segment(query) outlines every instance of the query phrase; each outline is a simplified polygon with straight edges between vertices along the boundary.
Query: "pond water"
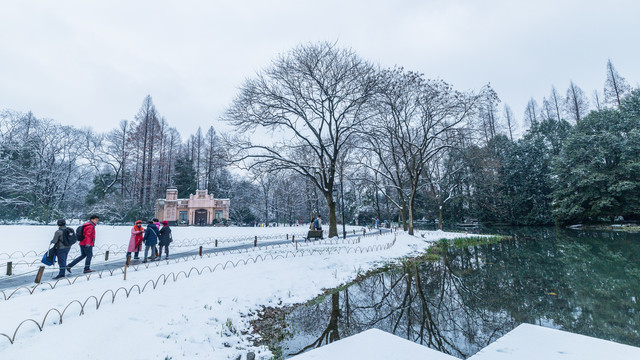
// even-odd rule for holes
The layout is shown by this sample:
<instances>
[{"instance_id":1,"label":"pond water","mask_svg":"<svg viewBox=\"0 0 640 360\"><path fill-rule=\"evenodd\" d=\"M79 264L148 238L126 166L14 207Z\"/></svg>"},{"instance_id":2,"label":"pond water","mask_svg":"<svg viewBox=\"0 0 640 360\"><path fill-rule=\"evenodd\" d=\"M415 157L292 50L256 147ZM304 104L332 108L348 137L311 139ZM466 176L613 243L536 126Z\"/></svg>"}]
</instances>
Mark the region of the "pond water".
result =
<instances>
[{"instance_id":1,"label":"pond water","mask_svg":"<svg viewBox=\"0 0 640 360\"><path fill-rule=\"evenodd\" d=\"M514 235L513 239L498 243L461 248L448 247L441 261L421 263L373 275L360 282L316 300L311 304L298 307L286 316L285 321L288 334L284 340L274 345L281 348L284 358L372 328L377 328L460 358L467 358L522 323L531 323L640 347L640 234L608 231L583 231L553 228L503 228L484 232Z\"/></svg>"}]
</instances>

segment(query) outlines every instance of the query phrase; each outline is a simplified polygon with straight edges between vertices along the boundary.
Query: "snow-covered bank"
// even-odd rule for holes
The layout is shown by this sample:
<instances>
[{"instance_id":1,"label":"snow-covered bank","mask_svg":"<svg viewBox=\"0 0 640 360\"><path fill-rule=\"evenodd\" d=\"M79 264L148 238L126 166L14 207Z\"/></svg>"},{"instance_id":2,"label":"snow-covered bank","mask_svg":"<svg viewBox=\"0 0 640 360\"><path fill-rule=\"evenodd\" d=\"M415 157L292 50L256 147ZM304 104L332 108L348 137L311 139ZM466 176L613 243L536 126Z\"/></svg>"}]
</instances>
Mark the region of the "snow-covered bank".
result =
<instances>
[{"instance_id":1,"label":"snow-covered bank","mask_svg":"<svg viewBox=\"0 0 640 360\"><path fill-rule=\"evenodd\" d=\"M256 351L258 358L270 358L269 350L262 348L252 348L249 322L261 307L299 303L312 299L325 289L336 287L381 264L423 252L429 241L465 235L439 232L422 232L423 237L398 233L395 244L387 249L379 245L392 244L395 234L363 238L358 244L324 244L312 245L317 249L335 249L331 252L305 252L304 256L282 257L287 253L296 253L295 247L262 250L250 255L236 254L172 264L129 273L126 281L120 276L107 277L58 287L54 289L0 301L0 332L11 336L21 321L31 318L40 323L51 307L56 309L47 316L42 333L31 323L24 324L18 331L14 345L0 335L0 358L32 358L44 356L56 359L79 355L85 358L102 359L124 358L129 359L163 359L167 358L234 359L250 350ZM239 266L216 267L215 272L201 271L222 261L229 261ZM58 317L57 311L62 313L70 302L61 324L56 324ZM109 290L114 292L121 287L132 290L128 298L122 289L114 296ZM50 350L59 348L61 342L69 342L64 351L56 352ZM260 261L239 261L262 254ZM84 315L80 316L80 303L86 303ZM226 228L232 234L239 228ZM158 281L156 289L149 281ZM99 309L94 305L102 298ZM184 276L194 267L190 277ZM136 284L145 290L139 293Z\"/></svg>"},{"instance_id":2,"label":"snow-covered bank","mask_svg":"<svg viewBox=\"0 0 640 360\"><path fill-rule=\"evenodd\" d=\"M522 324L516 328L486 347L467 360L508 360L515 359L522 360L553 359L564 360L588 360L611 359L640 359L640 348L559 330L528 324Z\"/></svg>"},{"instance_id":3,"label":"snow-covered bank","mask_svg":"<svg viewBox=\"0 0 640 360\"><path fill-rule=\"evenodd\" d=\"M640 359L640 348L635 347L559 330L528 324L522 324L467 360L536 360L540 359L555 360ZM376 329L371 329L291 358L291 360L350 360L359 359L376 360L401 359L453 360L457 358L417 344L392 334Z\"/></svg>"}]
</instances>

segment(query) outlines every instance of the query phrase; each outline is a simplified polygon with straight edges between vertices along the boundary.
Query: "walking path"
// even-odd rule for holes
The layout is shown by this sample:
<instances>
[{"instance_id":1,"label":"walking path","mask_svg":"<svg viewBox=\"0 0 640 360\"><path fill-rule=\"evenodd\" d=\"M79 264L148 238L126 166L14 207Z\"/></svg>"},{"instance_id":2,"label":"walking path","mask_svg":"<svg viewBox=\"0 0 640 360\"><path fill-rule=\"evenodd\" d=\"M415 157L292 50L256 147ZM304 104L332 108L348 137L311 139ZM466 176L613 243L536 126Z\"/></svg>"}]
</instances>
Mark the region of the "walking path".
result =
<instances>
[{"instance_id":1,"label":"walking path","mask_svg":"<svg viewBox=\"0 0 640 360\"><path fill-rule=\"evenodd\" d=\"M13 289L23 286L29 286L34 285L35 276L34 272L6 277L0 279L0 290ZM96 262L98 256L94 256L91 269L96 272L121 268L125 265L126 259L120 258L116 260ZM249 249L254 248L254 242L249 242L242 244L229 246L209 248L203 247L203 255ZM266 247L298 243L304 243L305 239L296 239L295 242L285 239L273 241L258 241L257 246L258 249ZM175 250L180 248L170 248L170 253L169 260L181 257L186 257L199 255L199 248L185 251ZM57 275L59 271L57 266L46 267L41 281L50 281ZM71 274L66 275L74 277L82 274L84 265L84 260L71 269ZM367 232L364 236L372 236L384 233L388 233L390 229L381 229L374 231ZM141 251L141 260L131 260L131 265L141 265L144 251ZM346 238L354 238L359 236L363 236L362 233L346 234ZM68 262L72 261L74 257L69 256Z\"/></svg>"}]
</instances>

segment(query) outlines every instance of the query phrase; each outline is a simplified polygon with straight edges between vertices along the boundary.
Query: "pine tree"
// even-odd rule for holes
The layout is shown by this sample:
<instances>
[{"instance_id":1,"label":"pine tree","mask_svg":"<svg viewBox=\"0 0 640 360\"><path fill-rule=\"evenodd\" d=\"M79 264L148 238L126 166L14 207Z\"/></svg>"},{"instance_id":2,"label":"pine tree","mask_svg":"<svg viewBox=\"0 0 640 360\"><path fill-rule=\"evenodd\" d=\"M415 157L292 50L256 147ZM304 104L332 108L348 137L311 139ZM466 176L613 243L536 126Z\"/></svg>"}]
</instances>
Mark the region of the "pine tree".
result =
<instances>
[{"instance_id":1,"label":"pine tree","mask_svg":"<svg viewBox=\"0 0 640 360\"><path fill-rule=\"evenodd\" d=\"M173 179L173 183L178 190L178 198L188 198L190 194L194 194L197 187L196 171L193 167L193 160L189 156L189 151L185 151L176 158L175 171L175 175Z\"/></svg>"}]
</instances>

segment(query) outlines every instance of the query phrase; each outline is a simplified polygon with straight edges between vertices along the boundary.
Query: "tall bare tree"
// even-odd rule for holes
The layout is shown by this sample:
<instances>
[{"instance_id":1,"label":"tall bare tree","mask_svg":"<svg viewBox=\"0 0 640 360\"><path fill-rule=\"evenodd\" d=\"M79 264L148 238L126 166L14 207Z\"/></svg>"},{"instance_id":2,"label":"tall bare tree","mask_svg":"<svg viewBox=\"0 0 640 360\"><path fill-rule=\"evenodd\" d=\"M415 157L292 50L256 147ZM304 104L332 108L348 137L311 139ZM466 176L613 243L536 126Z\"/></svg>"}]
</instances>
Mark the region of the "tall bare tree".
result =
<instances>
[{"instance_id":1,"label":"tall bare tree","mask_svg":"<svg viewBox=\"0 0 640 360\"><path fill-rule=\"evenodd\" d=\"M135 118L136 124L131 135L132 148L136 151L137 166L136 167L136 177L140 179L140 189L138 194L139 204L148 205L151 199L152 169L154 157L154 148L157 137L156 132L159 128L158 114L152 99L148 94L143 101L142 105Z\"/></svg>"},{"instance_id":2,"label":"tall bare tree","mask_svg":"<svg viewBox=\"0 0 640 360\"><path fill-rule=\"evenodd\" d=\"M608 104L614 104L619 107L624 96L631 92L631 88L624 78L618 74L612 63L610 59L607 62L607 77L604 88L605 102Z\"/></svg>"},{"instance_id":3,"label":"tall bare tree","mask_svg":"<svg viewBox=\"0 0 640 360\"><path fill-rule=\"evenodd\" d=\"M555 111L556 115L556 120L559 120L558 121L562 119L561 114L561 110L563 107L563 100L561 96L557 91L555 87L556 86L552 86L551 93L549 99L549 101Z\"/></svg>"},{"instance_id":4,"label":"tall bare tree","mask_svg":"<svg viewBox=\"0 0 640 360\"><path fill-rule=\"evenodd\" d=\"M349 149L349 145L354 135L371 114L366 107L374 92L375 86L374 67L362 59L352 50L339 48L334 44L325 42L299 46L276 59L271 66L243 84L239 93L223 118L235 126L235 138L228 143L234 145L237 153L233 160L249 168L259 168L263 171L274 172L289 169L309 179L324 194L329 210L329 237L337 236L336 215L335 210L336 204L333 194L337 162ZM269 134L272 138L269 144L263 144L250 137L256 131L262 134Z\"/></svg>"},{"instance_id":5,"label":"tall bare tree","mask_svg":"<svg viewBox=\"0 0 640 360\"><path fill-rule=\"evenodd\" d=\"M511 141L513 141L513 131L515 127L515 119L512 111L509 105L505 104L504 109L504 115L507 127Z\"/></svg>"},{"instance_id":6,"label":"tall bare tree","mask_svg":"<svg viewBox=\"0 0 640 360\"><path fill-rule=\"evenodd\" d=\"M537 123L538 121L537 115L539 111L538 109L538 105L535 99L532 98L531 97L526 106L524 114L524 120L526 125L530 126Z\"/></svg>"},{"instance_id":7,"label":"tall bare tree","mask_svg":"<svg viewBox=\"0 0 640 360\"><path fill-rule=\"evenodd\" d=\"M569 118L573 119L577 123L585 116L589 109L588 100L583 90L571 81L566 95L565 102L565 110Z\"/></svg>"}]
</instances>

